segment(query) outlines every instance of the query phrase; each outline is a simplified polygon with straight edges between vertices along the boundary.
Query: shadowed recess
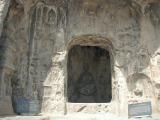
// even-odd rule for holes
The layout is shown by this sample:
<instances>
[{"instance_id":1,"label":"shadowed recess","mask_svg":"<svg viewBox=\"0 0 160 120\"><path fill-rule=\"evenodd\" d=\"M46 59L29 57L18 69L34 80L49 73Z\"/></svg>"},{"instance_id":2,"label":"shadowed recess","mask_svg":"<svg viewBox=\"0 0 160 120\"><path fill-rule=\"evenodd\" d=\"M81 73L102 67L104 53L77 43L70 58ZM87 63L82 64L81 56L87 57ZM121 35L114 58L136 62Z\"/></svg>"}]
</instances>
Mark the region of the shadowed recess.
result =
<instances>
[{"instance_id":1,"label":"shadowed recess","mask_svg":"<svg viewBox=\"0 0 160 120\"><path fill-rule=\"evenodd\" d=\"M111 80L111 69L109 52L99 47L93 46L84 46L76 45L69 51L68 58L68 84L67 82L68 90L67 88L68 94L68 102L79 103L105 103L110 102L112 97Z\"/></svg>"}]
</instances>

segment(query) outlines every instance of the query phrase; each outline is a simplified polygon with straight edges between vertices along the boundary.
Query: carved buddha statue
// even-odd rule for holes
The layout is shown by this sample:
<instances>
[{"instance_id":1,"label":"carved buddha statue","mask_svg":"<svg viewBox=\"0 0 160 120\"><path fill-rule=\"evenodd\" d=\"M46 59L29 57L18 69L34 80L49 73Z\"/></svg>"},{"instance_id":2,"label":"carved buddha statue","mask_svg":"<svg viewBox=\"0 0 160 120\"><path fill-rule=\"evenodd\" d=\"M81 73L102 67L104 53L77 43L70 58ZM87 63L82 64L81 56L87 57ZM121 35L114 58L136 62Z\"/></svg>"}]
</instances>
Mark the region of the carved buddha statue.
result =
<instances>
[{"instance_id":1,"label":"carved buddha statue","mask_svg":"<svg viewBox=\"0 0 160 120\"><path fill-rule=\"evenodd\" d=\"M89 71L88 73L88 68L86 65L84 68L84 71L80 76L78 80L76 86L77 84L76 90L77 88L78 96L78 101L76 102L87 102L85 103L90 102L95 102L95 97L96 99L95 95L97 91L94 78L93 77L91 73Z\"/></svg>"}]
</instances>

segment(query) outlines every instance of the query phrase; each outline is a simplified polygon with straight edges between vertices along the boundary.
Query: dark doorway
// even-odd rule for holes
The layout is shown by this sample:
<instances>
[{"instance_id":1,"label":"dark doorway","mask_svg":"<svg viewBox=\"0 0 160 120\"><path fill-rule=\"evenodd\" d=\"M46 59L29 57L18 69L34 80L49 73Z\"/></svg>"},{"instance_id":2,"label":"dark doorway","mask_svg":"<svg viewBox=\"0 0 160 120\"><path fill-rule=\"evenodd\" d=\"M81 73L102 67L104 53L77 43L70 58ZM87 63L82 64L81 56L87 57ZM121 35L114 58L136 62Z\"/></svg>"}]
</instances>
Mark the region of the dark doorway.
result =
<instances>
[{"instance_id":1,"label":"dark doorway","mask_svg":"<svg viewBox=\"0 0 160 120\"><path fill-rule=\"evenodd\" d=\"M67 63L68 71L67 69L68 73L67 92L68 102L75 103L106 103L110 102L112 98L111 75L111 71L110 56L108 51L99 47L93 46L83 46L77 45L71 48L68 54L68 65Z\"/></svg>"}]
</instances>

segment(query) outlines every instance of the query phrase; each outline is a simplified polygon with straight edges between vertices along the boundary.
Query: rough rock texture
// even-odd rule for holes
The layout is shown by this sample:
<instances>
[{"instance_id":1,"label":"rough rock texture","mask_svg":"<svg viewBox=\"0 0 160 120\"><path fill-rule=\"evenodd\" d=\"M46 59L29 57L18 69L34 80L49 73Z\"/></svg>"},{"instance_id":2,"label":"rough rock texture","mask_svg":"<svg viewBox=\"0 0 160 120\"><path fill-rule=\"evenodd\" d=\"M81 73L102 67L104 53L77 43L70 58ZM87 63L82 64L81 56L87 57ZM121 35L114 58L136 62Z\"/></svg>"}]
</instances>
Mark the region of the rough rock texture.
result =
<instances>
[{"instance_id":1,"label":"rough rock texture","mask_svg":"<svg viewBox=\"0 0 160 120\"><path fill-rule=\"evenodd\" d=\"M160 47L160 13L160 0L10 0L0 0L0 12L0 25L3 25L3 31L0 27L0 34L2 32L0 40L0 108L6 98L9 98L8 103L10 107L13 103L13 108L9 107L10 110L8 112L16 109L16 100L21 99L26 99L30 101L38 101L35 107L44 113L60 114L73 113L93 113L106 112L122 115L127 115L127 110L128 104L146 101L151 101L152 105L153 113L160 113ZM105 49L109 53L110 59L112 100L108 103L70 103L68 100L68 87L69 75L72 73L68 73L70 68L66 66L68 61L70 63L68 54L73 47L78 45L83 46L91 46ZM99 74L104 70L95 68ZM76 66L77 61L73 61L71 65ZM74 77L80 78L81 71L79 73ZM82 69L78 67L74 71L79 71ZM7 9L10 2L10 6L7 13ZM93 67L91 63L89 68ZM90 60L89 64L94 61ZM79 67L83 67L80 63Z\"/></svg>"},{"instance_id":2,"label":"rough rock texture","mask_svg":"<svg viewBox=\"0 0 160 120\"><path fill-rule=\"evenodd\" d=\"M83 114L77 113L79 114L69 114L65 116L63 115L53 115L37 116L11 116L3 117L1 118L0 116L0 120L76 120L74 119L79 120L107 120L105 119L110 120L138 120L136 119L141 120L160 120L159 117L160 117L159 115L155 115L155 117L149 117L133 118L129 118L129 119L126 117L120 117L113 114L108 113L96 114L92 115L94 114Z\"/></svg>"}]
</instances>

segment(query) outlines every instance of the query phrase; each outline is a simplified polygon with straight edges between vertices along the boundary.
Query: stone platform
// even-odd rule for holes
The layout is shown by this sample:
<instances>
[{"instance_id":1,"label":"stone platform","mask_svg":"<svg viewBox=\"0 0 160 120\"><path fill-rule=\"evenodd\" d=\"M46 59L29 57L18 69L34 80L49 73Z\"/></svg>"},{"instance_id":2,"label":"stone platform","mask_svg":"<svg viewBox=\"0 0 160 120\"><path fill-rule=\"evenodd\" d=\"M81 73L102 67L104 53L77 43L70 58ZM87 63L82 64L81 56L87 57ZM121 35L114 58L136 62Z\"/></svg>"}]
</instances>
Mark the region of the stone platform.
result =
<instances>
[{"instance_id":1,"label":"stone platform","mask_svg":"<svg viewBox=\"0 0 160 120\"><path fill-rule=\"evenodd\" d=\"M151 117L136 118L132 118L128 119L127 117L119 117L115 115L111 114L94 114L96 115L90 114L70 114L66 115L51 115L35 116L6 116L0 117L0 120L160 120L160 115L154 115Z\"/></svg>"}]
</instances>

